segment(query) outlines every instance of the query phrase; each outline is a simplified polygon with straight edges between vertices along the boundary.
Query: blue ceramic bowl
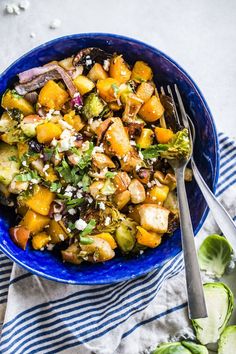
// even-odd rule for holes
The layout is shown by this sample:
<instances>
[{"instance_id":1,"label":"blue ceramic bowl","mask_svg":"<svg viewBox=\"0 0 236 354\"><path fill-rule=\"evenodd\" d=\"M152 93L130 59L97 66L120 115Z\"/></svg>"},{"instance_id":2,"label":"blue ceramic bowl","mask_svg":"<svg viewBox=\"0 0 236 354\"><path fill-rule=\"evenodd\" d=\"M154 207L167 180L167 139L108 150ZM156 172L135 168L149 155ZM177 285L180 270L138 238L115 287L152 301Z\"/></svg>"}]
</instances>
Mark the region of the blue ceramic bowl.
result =
<instances>
[{"instance_id":1,"label":"blue ceramic bowl","mask_svg":"<svg viewBox=\"0 0 236 354\"><path fill-rule=\"evenodd\" d=\"M132 65L137 60L144 60L151 66L154 72L154 79L157 86L177 83L183 98L185 106L196 127L196 142L194 152L195 159L200 171L210 188L214 191L217 183L219 170L218 141L214 122L208 107L201 93L196 85L186 72L176 63L166 55L151 46L136 40L113 34L93 33L89 34L77 34L55 39L32 50L13 63L0 77L0 95L15 82L18 73L27 69L44 64L53 60L59 60L75 53L84 47L99 47L111 53L115 52L122 53L127 61ZM1 208L0 225L0 248L6 255L24 268L31 272L52 280L74 284L99 284L119 282L140 276L162 265L181 251L181 239L179 229L175 232L173 236L165 240L157 249L149 250L137 258L126 259L121 257L116 258L103 264L85 264L78 266L62 263L60 257L50 252L41 252L32 250L30 246L24 251L17 247L11 240L8 233L9 225L14 224L15 218L13 210ZM208 210L203 197L194 180L188 186L188 196L195 235L201 227L206 217Z\"/></svg>"}]
</instances>

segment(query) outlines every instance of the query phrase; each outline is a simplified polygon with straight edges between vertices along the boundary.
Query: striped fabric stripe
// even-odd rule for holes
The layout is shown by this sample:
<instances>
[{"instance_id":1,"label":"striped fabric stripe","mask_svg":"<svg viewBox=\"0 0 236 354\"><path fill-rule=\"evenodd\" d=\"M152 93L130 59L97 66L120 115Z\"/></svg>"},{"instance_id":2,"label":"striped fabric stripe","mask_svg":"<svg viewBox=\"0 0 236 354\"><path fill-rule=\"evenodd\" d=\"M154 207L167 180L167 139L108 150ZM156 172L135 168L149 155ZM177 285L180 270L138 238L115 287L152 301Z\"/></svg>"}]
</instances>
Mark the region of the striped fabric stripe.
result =
<instances>
[{"instance_id":1,"label":"striped fabric stripe","mask_svg":"<svg viewBox=\"0 0 236 354\"><path fill-rule=\"evenodd\" d=\"M21 312L8 322L3 324L0 352L10 354L57 353L69 348L77 346L103 336L119 326L137 313L144 310L157 294L164 280L169 279L179 273L183 268L182 255L178 255L171 261L159 269L143 277L119 284L93 287L74 292L68 296L48 302L43 303ZM220 132L219 136L221 160L219 184L217 190L217 195L219 195L236 182L236 166L235 161L236 147L233 141ZM9 281L12 264L4 255L0 253L0 301L6 301L8 287L20 282L27 281L27 277L36 277L26 273ZM122 335L124 339L137 329L144 325L185 307L186 302L173 308L137 323Z\"/></svg>"}]
</instances>

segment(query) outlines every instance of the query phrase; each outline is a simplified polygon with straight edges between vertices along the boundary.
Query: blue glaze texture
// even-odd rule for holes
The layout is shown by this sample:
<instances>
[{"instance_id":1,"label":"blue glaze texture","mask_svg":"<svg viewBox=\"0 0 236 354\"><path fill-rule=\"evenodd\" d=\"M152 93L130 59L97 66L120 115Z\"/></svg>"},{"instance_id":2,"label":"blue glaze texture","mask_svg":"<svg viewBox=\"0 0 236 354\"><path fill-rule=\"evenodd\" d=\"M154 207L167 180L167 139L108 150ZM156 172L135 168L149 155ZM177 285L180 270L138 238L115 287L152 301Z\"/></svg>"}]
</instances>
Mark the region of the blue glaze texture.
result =
<instances>
[{"instance_id":1,"label":"blue glaze texture","mask_svg":"<svg viewBox=\"0 0 236 354\"><path fill-rule=\"evenodd\" d=\"M194 150L194 157L200 171L210 188L214 191L217 183L219 170L218 141L214 122L208 107L201 93L194 82L182 68L166 55L154 48L144 43L125 37L112 34L93 33L89 34L77 34L59 38L35 48L20 58L0 75L0 97L4 91L16 81L16 75L20 72L33 67L42 65L53 60L58 60L69 56L86 47L99 47L111 53L115 52L122 53L127 61L132 64L137 60L143 60L150 64L154 72L154 79L157 86L177 83L183 98L185 106L196 127L196 142ZM126 280L140 276L162 265L181 251L181 239L179 229L174 233L172 237L166 238L162 244L156 249L148 250L138 257L129 258L118 257L103 264L83 264L79 266L62 263L60 257L51 252L41 252L32 250L30 246L24 251L17 247L11 240L8 233L9 225L14 225L15 218L13 211L1 206L0 223L0 248L4 253L21 266L33 273L52 280L74 284L100 284L117 282ZM194 180L187 187L188 196L195 235L202 225L208 212L204 199Z\"/></svg>"}]
</instances>

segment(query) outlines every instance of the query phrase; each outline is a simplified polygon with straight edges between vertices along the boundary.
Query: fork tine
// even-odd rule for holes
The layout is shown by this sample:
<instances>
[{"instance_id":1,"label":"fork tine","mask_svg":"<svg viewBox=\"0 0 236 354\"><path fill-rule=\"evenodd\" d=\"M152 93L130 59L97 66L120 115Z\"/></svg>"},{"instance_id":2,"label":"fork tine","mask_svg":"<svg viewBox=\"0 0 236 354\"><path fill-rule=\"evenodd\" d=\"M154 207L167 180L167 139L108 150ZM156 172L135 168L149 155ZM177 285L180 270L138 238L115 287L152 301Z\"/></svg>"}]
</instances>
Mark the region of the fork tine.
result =
<instances>
[{"instance_id":1,"label":"fork tine","mask_svg":"<svg viewBox=\"0 0 236 354\"><path fill-rule=\"evenodd\" d=\"M181 125L181 124L178 113L175 103L175 102L172 91L170 85L168 85L167 88L167 90L172 99L173 106L174 110L174 113L173 111L176 120L179 125Z\"/></svg>"},{"instance_id":2,"label":"fork tine","mask_svg":"<svg viewBox=\"0 0 236 354\"><path fill-rule=\"evenodd\" d=\"M195 132L195 128L193 123L190 117L189 116L188 114L187 117L189 125L189 128L191 129L189 129L191 136L193 144L195 141L195 136L196 136Z\"/></svg>"},{"instance_id":3,"label":"fork tine","mask_svg":"<svg viewBox=\"0 0 236 354\"><path fill-rule=\"evenodd\" d=\"M189 129L189 123L186 112L184 106L180 93L176 84L174 86L176 94L178 100L178 104L180 109L181 114L184 127Z\"/></svg>"},{"instance_id":4,"label":"fork tine","mask_svg":"<svg viewBox=\"0 0 236 354\"><path fill-rule=\"evenodd\" d=\"M161 86L160 89L162 95L165 95L165 91L163 86Z\"/></svg>"}]
</instances>

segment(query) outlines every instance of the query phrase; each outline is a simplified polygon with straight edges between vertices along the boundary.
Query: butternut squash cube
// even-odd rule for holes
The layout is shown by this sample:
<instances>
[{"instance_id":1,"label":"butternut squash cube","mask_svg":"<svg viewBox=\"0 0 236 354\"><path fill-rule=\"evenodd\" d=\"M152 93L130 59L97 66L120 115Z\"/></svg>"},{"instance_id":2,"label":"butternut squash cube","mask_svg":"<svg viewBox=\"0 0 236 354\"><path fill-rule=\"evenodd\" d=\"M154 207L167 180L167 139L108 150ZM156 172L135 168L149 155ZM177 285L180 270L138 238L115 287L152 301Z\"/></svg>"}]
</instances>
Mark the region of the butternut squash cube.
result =
<instances>
[{"instance_id":1,"label":"butternut squash cube","mask_svg":"<svg viewBox=\"0 0 236 354\"><path fill-rule=\"evenodd\" d=\"M137 226L138 231L136 237L138 243L145 246L152 248L154 248L158 246L161 242L161 235L155 232L145 230L145 229L139 226Z\"/></svg>"},{"instance_id":2,"label":"butternut squash cube","mask_svg":"<svg viewBox=\"0 0 236 354\"><path fill-rule=\"evenodd\" d=\"M33 195L26 201L26 205L30 208L37 213L38 213L45 216L49 214L50 206L55 197L55 194L53 193L48 189L42 186L37 186Z\"/></svg>"},{"instance_id":3,"label":"butternut squash cube","mask_svg":"<svg viewBox=\"0 0 236 354\"><path fill-rule=\"evenodd\" d=\"M39 250L43 248L50 242L51 238L46 232L41 232L34 236L33 235L32 241L32 245L35 250Z\"/></svg>"},{"instance_id":4,"label":"butternut squash cube","mask_svg":"<svg viewBox=\"0 0 236 354\"><path fill-rule=\"evenodd\" d=\"M39 94L38 101L41 105L48 108L49 109L60 110L69 97L68 93L58 84L52 80L49 80L44 86L41 90Z\"/></svg>"},{"instance_id":5,"label":"butternut squash cube","mask_svg":"<svg viewBox=\"0 0 236 354\"><path fill-rule=\"evenodd\" d=\"M55 244L63 241L68 238L68 234L65 229L65 227L62 227L61 224L53 219L50 222L48 232L51 238L51 243Z\"/></svg>"},{"instance_id":6,"label":"butternut squash cube","mask_svg":"<svg viewBox=\"0 0 236 354\"><path fill-rule=\"evenodd\" d=\"M114 117L113 122L106 132L105 138L109 145L109 150L119 157L123 157L132 149L127 131L126 131L120 118L115 118Z\"/></svg>"},{"instance_id":7,"label":"butternut squash cube","mask_svg":"<svg viewBox=\"0 0 236 354\"><path fill-rule=\"evenodd\" d=\"M50 218L39 214L35 212L32 210L28 210L25 215L21 221L20 225L27 227L27 228L32 234L36 234L40 232L44 229L45 226L49 224Z\"/></svg>"},{"instance_id":8,"label":"butternut squash cube","mask_svg":"<svg viewBox=\"0 0 236 354\"><path fill-rule=\"evenodd\" d=\"M114 238L110 233L104 233L106 232L94 235L95 236L108 242L112 249L115 249L117 246L116 242Z\"/></svg>"},{"instance_id":9,"label":"butternut squash cube","mask_svg":"<svg viewBox=\"0 0 236 354\"><path fill-rule=\"evenodd\" d=\"M107 78L103 80L98 80L97 85L98 92L100 97L104 99L107 103L108 102L116 101L118 97L119 83L119 81L113 78Z\"/></svg>"},{"instance_id":10,"label":"butternut squash cube","mask_svg":"<svg viewBox=\"0 0 236 354\"><path fill-rule=\"evenodd\" d=\"M134 65L131 76L131 79L137 82L145 82L151 80L153 76L152 70L148 65L148 64L142 61L136 61L136 63Z\"/></svg>"},{"instance_id":11,"label":"butternut squash cube","mask_svg":"<svg viewBox=\"0 0 236 354\"><path fill-rule=\"evenodd\" d=\"M128 81L129 80L131 76L131 72L128 67L128 66L121 55L117 56L115 56L111 61L110 70L109 72L111 77L115 79L120 83L124 83Z\"/></svg>"},{"instance_id":12,"label":"butternut squash cube","mask_svg":"<svg viewBox=\"0 0 236 354\"><path fill-rule=\"evenodd\" d=\"M83 75L78 75L73 81L76 87L81 95L84 95L92 90L95 86L94 82L92 81L87 77Z\"/></svg>"},{"instance_id":13,"label":"butternut squash cube","mask_svg":"<svg viewBox=\"0 0 236 354\"><path fill-rule=\"evenodd\" d=\"M164 107L163 107L159 98L155 96L153 96L145 103L144 104L139 111L139 115L146 121L149 122L153 122L161 118L164 112Z\"/></svg>"},{"instance_id":14,"label":"butternut squash cube","mask_svg":"<svg viewBox=\"0 0 236 354\"><path fill-rule=\"evenodd\" d=\"M165 128L157 127L154 129L155 131L156 138L159 143L164 144L168 143L171 138L173 137L174 133L173 134L172 130Z\"/></svg>"},{"instance_id":15,"label":"butternut squash cube","mask_svg":"<svg viewBox=\"0 0 236 354\"><path fill-rule=\"evenodd\" d=\"M38 142L46 144L51 142L54 138L57 139L59 138L62 132L62 129L60 125L55 123L50 122L46 122L46 123L41 124L36 127L36 134Z\"/></svg>"},{"instance_id":16,"label":"butternut squash cube","mask_svg":"<svg viewBox=\"0 0 236 354\"><path fill-rule=\"evenodd\" d=\"M153 133L152 129L147 128L143 128L141 132L141 135L136 139L136 143L138 144L140 148L145 149L151 146L152 145L154 136L154 131Z\"/></svg>"},{"instance_id":17,"label":"butternut squash cube","mask_svg":"<svg viewBox=\"0 0 236 354\"><path fill-rule=\"evenodd\" d=\"M154 90L154 86L150 83L146 82L142 82L138 87L137 90L136 95L145 102L146 102L150 99L153 94Z\"/></svg>"},{"instance_id":18,"label":"butternut squash cube","mask_svg":"<svg viewBox=\"0 0 236 354\"><path fill-rule=\"evenodd\" d=\"M34 113L34 107L23 97L17 94L15 91L7 90L4 94L2 98L1 104L4 109L18 109L22 112L24 116L29 115Z\"/></svg>"},{"instance_id":19,"label":"butternut squash cube","mask_svg":"<svg viewBox=\"0 0 236 354\"><path fill-rule=\"evenodd\" d=\"M146 197L145 203L149 203L153 204L158 203L156 204L162 203L165 201L168 195L169 191L169 187L166 185L159 186L157 185L153 187L152 187L148 194L147 195L147 199Z\"/></svg>"},{"instance_id":20,"label":"butternut squash cube","mask_svg":"<svg viewBox=\"0 0 236 354\"><path fill-rule=\"evenodd\" d=\"M107 72L104 69L101 64L97 63L95 63L93 67L90 70L87 76L89 79L95 82L99 80L106 79L108 76Z\"/></svg>"}]
</instances>

